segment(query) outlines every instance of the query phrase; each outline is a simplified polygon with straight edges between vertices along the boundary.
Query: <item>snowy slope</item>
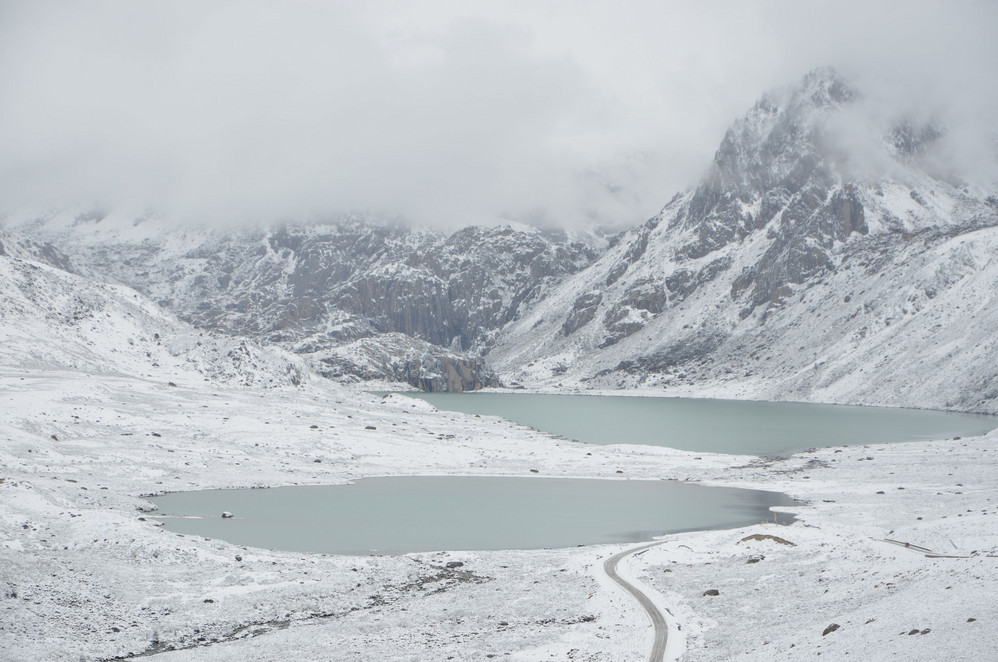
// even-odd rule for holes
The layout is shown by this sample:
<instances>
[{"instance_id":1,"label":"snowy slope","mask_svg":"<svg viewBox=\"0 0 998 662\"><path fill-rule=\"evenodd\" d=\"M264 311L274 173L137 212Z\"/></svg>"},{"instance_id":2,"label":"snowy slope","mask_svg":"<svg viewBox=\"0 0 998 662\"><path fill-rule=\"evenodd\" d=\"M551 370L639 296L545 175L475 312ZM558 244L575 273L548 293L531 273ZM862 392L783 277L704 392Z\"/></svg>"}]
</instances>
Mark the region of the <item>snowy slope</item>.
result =
<instances>
[{"instance_id":1,"label":"snowy slope","mask_svg":"<svg viewBox=\"0 0 998 662\"><path fill-rule=\"evenodd\" d=\"M43 264L0 255L0 360L4 365L43 370L72 370L80 372L126 375L180 383L207 380L220 383L266 385L301 384L309 378L309 372L298 358L276 349L264 349L250 341L200 331L180 321L133 290L121 285L96 283Z\"/></svg>"},{"instance_id":2,"label":"snowy slope","mask_svg":"<svg viewBox=\"0 0 998 662\"><path fill-rule=\"evenodd\" d=\"M41 213L23 212L4 221L8 251L88 276L128 284L198 327L256 339L306 355L316 369L329 374L398 379L447 389L448 383L416 369L416 361L454 363L473 376L463 387L473 389L476 383L495 385L494 376L481 364L480 355L488 352L498 330L565 276L593 262L606 242L592 234L542 231L527 227L466 228L449 235L434 230L409 228L360 219L346 219L333 224L277 226L259 230L176 228L158 218L132 218L118 214L61 212ZM379 342L383 351L409 357L403 369L378 373L380 363L367 350L329 371L322 363L350 346L373 349Z\"/></svg>"},{"instance_id":3,"label":"snowy slope","mask_svg":"<svg viewBox=\"0 0 998 662\"><path fill-rule=\"evenodd\" d=\"M492 657L525 662L552 659L628 662L647 660L649 622L636 603L602 575L603 562L627 546L603 545L546 550L479 551L363 556L307 554L240 546L221 539L171 533L158 526L144 493L163 491L337 483L378 475L494 475L679 480L781 490L800 498L791 527L764 522L734 530L665 535L661 546L629 558L626 569L672 613L670 640L683 660L798 660L818 652L833 659L985 660L998 644L995 560L998 550L997 434L971 439L822 449L785 458L748 458L643 446L586 446L496 419L435 411L425 403L396 395L380 398L317 379L298 387L231 386L197 379L171 387L156 379L115 374L41 369L8 353L0 364L0 660L102 660L148 656L164 660L480 660ZM917 546L945 555L930 559Z\"/></svg>"},{"instance_id":4,"label":"snowy slope","mask_svg":"<svg viewBox=\"0 0 998 662\"><path fill-rule=\"evenodd\" d=\"M729 130L709 171L697 189L675 197L658 216L628 233L594 265L566 279L558 289L505 329L490 358L506 380L539 386L664 389L684 393L998 411L998 307L994 299L998 277L998 198L987 188L931 176L921 157L945 136L929 127L916 131L904 123L877 136L875 158L853 158L840 128L861 97L831 70L817 70L794 89L766 97Z\"/></svg>"}]
</instances>

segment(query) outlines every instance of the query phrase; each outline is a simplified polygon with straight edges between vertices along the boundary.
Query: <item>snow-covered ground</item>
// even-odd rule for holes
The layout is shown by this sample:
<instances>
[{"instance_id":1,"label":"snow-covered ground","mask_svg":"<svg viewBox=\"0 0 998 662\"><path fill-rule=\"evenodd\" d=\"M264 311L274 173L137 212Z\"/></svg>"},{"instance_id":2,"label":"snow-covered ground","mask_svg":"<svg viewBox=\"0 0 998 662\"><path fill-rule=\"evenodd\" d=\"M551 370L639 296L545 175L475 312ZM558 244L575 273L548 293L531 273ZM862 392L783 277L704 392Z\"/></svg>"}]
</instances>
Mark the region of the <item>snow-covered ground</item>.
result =
<instances>
[{"instance_id":1,"label":"snow-covered ground","mask_svg":"<svg viewBox=\"0 0 998 662\"><path fill-rule=\"evenodd\" d=\"M672 479L780 490L805 500L792 526L763 523L740 530L669 535L662 545L625 559L618 570L654 591L677 627L668 646L688 659L797 659L826 652L834 658L980 660L998 649L998 445L998 432L981 438L821 450L778 460L684 452L660 447L585 446L497 419L437 411L422 401L400 395L381 397L310 377L294 356L252 343L199 331L163 312L133 290L88 281L51 267L0 256L0 660L103 660L140 655L162 659L249 660L644 660L651 631L645 612L602 574L603 560L627 547L616 545L551 550L435 553L366 557L325 556L255 549L164 531L151 516L145 494L161 491L331 483L382 475L486 475ZM780 537L796 546L744 538L756 535ZM928 559L919 546L948 556Z\"/></svg>"},{"instance_id":2,"label":"snow-covered ground","mask_svg":"<svg viewBox=\"0 0 998 662\"><path fill-rule=\"evenodd\" d=\"M423 402L397 395L382 398L315 380L298 387L225 386L193 379L131 376L8 365L0 373L0 660L100 660L149 652L164 660L332 659L339 660L644 660L651 626L635 602L601 576L602 560L624 546L525 551L453 552L371 557L320 556L256 549L166 532L149 517L143 494L158 491L340 482L366 476L418 474L540 475L679 479L782 490L807 501L790 527L764 523L738 530L681 534L625 562L627 573L657 592L685 635L685 659L799 659L819 654L836 659L981 660L998 649L998 434L969 439L820 450L777 460L689 453L654 447L580 445L498 420L436 411ZM882 539L891 539L955 557L934 558ZM755 534L780 537L794 547L769 539L743 540Z\"/></svg>"}]
</instances>

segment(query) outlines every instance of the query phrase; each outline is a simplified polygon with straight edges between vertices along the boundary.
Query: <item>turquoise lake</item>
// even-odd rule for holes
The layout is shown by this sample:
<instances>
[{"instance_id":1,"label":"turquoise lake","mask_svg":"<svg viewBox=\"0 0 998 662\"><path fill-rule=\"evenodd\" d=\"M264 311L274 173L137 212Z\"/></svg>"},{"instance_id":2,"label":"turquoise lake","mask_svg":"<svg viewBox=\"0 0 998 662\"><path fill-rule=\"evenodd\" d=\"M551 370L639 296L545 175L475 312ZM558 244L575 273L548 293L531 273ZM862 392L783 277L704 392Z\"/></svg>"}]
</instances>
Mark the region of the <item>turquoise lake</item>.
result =
<instances>
[{"instance_id":1,"label":"turquoise lake","mask_svg":"<svg viewBox=\"0 0 998 662\"><path fill-rule=\"evenodd\" d=\"M661 534L702 529L734 528L773 519L772 506L792 506L794 501L783 494L765 491L703 486L672 481L581 479L534 477L408 477L369 478L345 485L306 486L174 493L152 498L168 531L222 539L235 544L292 551L337 554L396 554L428 551L560 548L580 545L642 541ZM230 519L220 518L225 510L235 515Z\"/></svg>"},{"instance_id":2,"label":"turquoise lake","mask_svg":"<svg viewBox=\"0 0 998 662\"><path fill-rule=\"evenodd\" d=\"M350 484L174 493L152 498L167 529L179 533L224 539L235 544L292 551L337 554L395 554L443 550L527 549L641 541L666 533L738 527L773 519L772 507L792 507L793 499L775 492L703 486L663 480L599 480L528 477L409 476L368 478ZM405 393L428 401L440 409L499 416L559 436L595 444L652 444L694 451L777 456L810 447L941 439L985 433L997 425L995 417L921 410L744 401L612 396L543 395L512 393ZM220 517L227 510L234 518Z\"/></svg>"},{"instance_id":3,"label":"turquoise lake","mask_svg":"<svg viewBox=\"0 0 998 662\"><path fill-rule=\"evenodd\" d=\"M514 393L433 393L413 392L400 394L425 400L439 409L500 417L566 438L593 444L640 444L665 446L689 451L760 455L779 455L814 447L940 439L983 434L998 426L998 419L993 416L910 409L735 400L591 395L557 395Z\"/></svg>"}]
</instances>

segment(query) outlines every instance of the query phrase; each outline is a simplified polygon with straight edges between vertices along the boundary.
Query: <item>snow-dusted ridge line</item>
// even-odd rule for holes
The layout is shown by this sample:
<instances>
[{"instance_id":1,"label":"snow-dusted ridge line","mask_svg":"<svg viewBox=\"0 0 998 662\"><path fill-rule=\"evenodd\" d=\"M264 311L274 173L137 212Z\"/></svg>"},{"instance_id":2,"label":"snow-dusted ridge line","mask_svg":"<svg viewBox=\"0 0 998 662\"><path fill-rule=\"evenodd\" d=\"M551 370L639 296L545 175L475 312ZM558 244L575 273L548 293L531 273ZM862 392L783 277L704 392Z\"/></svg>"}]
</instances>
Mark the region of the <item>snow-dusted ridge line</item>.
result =
<instances>
[{"instance_id":1,"label":"snow-dusted ridge line","mask_svg":"<svg viewBox=\"0 0 998 662\"><path fill-rule=\"evenodd\" d=\"M289 225L253 231L190 229L180 232L148 219L132 224L111 214L103 218L66 212L47 218L24 213L0 224L11 254L47 261L90 277L126 283L194 325L277 345L302 355L321 375L338 380L386 379L433 386L434 390L470 389L496 382L480 359L498 329L564 275L587 265L599 254L606 240L592 233L544 231L527 227L465 228L451 233L351 219L323 226ZM446 373L456 362L460 380Z\"/></svg>"},{"instance_id":2,"label":"snow-dusted ridge line","mask_svg":"<svg viewBox=\"0 0 998 662\"><path fill-rule=\"evenodd\" d=\"M964 184L940 175L919 158L945 146L945 133L914 131L925 139L899 153L888 130L882 143L865 146L881 155L883 163L873 168L836 139L846 111L862 114L862 97L833 71L824 69L810 73L799 85L762 100L729 130L699 187L674 198L658 216L624 234L597 262L567 278L503 331L489 357L505 381L530 386L597 390L647 388L678 395L883 405L998 413L998 368L985 357L998 353L998 309L992 304L998 281L998 184Z\"/></svg>"},{"instance_id":3,"label":"snow-dusted ridge line","mask_svg":"<svg viewBox=\"0 0 998 662\"><path fill-rule=\"evenodd\" d=\"M863 93L830 68L818 68L787 89L765 95L729 128L698 187L676 195L653 219L616 236L548 232L528 227L465 228L452 233L373 222L359 216L317 226L287 224L253 231L167 230L161 219L90 213L14 214L2 221L7 253L31 257L90 276L126 283L195 324L295 351L322 375L336 380L393 379L440 389L472 388L501 382L535 387L603 390L653 388L669 394L897 406L998 413L998 369L990 358L998 353L998 184L941 170L939 157L949 150L945 128L908 122L881 127L864 106Z\"/></svg>"}]
</instances>

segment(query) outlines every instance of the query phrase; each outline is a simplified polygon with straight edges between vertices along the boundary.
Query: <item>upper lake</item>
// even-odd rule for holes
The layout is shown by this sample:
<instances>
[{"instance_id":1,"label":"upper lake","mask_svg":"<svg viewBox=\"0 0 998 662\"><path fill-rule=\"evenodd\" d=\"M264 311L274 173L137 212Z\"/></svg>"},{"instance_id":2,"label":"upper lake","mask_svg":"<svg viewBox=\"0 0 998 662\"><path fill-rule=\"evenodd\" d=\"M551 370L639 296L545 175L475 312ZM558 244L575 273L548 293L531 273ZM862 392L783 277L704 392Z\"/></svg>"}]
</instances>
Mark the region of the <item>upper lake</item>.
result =
<instances>
[{"instance_id":1,"label":"upper lake","mask_svg":"<svg viewBox=\"0 0 998 662\"><path fill-rule=\"evenodd\" d=\"M423 399L439 409L500 417L569 439L596 444L649 444L691 451L760 455L779 455L814 447L940 439L983 434L998 426L998 420L993 416L910 409L779 402L629 396L528 394L524 393L432 393L414 392L401 395Z\"/></svg>"}]
</instances>

